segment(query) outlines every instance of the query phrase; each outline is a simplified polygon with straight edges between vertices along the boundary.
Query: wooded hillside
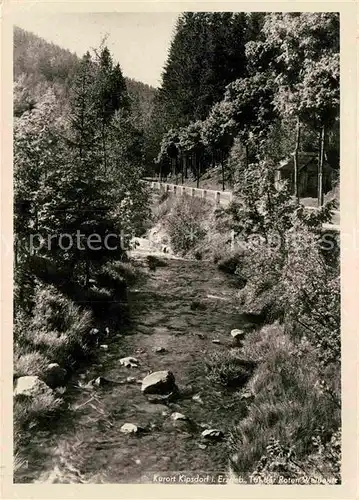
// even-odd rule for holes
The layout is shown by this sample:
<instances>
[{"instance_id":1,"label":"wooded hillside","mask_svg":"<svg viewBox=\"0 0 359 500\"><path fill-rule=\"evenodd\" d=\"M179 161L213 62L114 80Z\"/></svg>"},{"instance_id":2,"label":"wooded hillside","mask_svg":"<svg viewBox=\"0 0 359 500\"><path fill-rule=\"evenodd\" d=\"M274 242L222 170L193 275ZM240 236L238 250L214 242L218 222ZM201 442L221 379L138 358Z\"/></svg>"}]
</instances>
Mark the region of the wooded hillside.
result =
<instances>
[{"instance_id":1,"label":"wooded hillside","mask_svg":"<svg viewBox=\"0 0 359 500\"><path fill-rule=\"evenodd\" d=\"M26 110L32 109L41 99L50 87L55 94L59 104L62 108L66 108L69 92L80 63L80 58L75 54L20 28L14 27L14 116L19 116ZM146 163L151 163L156 153L151 151L148 147L148 129L152 112L156 89L148 85L130 78L124 78L131 103L131 119L134 126L146 138L144 150Z\"/></svg>"}]
</instances>

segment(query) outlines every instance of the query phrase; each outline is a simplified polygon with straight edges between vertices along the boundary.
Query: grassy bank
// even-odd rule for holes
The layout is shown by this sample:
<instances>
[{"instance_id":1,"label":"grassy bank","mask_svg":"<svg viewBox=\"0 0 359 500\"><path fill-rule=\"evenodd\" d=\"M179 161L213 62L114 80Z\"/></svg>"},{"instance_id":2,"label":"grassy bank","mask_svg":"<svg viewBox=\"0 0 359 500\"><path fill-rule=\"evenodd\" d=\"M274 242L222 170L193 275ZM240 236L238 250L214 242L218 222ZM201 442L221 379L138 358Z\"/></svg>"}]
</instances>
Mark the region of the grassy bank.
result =
<instances>
[{"instance_id":1,"label":"grassy bank","mask_svg":"<svg viewBox=\"0 0 359 500\"><path fill-rule=\"evenodd\" d=\"M326 380L336 385L335 390L339 391L339 378L332 368L322 369L315 351L307 341L295 341L282 325L276 323L249 334L243 344L241 355L246 359L258 362L257 369L247 385L247 389L252 398L246 416L232 431L230 439L231 470L238 478L249 472L255 477L264 480L269 477L276 483L282 478L315 478L319 481L340 481L340 407L332 392L326 388Z\"/></svg>"}]
</instances>

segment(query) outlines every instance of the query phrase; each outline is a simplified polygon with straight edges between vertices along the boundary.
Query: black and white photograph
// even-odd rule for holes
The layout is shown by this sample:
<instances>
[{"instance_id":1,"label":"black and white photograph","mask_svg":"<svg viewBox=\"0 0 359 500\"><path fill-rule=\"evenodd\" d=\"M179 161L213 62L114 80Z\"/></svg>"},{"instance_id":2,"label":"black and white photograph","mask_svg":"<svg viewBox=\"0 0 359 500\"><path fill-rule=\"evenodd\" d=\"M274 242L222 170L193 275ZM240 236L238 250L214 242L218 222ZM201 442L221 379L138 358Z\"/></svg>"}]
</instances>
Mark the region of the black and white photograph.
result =
<instances>
[{"instance_id":1,"label":"black and white photograph","mask_svg":"<svg viewBox=\"0 0 359 500\"><path fill-rule=\"evenodd\" d=\"M342 485L342 445L340 184L341 180L340 115L340 12L234 11L55 12L33 13L29 8L17 11L12 28L13 50L13 482L20 484L295 485Z\"/></svg>"}]
</instances>

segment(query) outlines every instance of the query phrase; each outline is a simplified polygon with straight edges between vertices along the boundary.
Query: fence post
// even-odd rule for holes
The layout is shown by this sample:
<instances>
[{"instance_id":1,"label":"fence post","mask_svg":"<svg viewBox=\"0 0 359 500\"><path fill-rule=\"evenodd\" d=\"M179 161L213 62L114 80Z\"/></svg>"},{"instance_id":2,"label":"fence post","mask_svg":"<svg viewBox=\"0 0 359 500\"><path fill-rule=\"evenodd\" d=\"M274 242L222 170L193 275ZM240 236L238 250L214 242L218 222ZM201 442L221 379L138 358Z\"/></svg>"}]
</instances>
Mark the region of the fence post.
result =
<instances>
[{"instance_id":1,"label":"fence post","mask_svg":"<svg viewBox=\"0 0 359 500\"><path fill-rule=\"evenodd\" d=\"M202 198L205 199L206 199L206 192L207 194L206 190L202 190Z\"/></svg>"},{"instance_id":2,"label":"fence post","mask_svg":"<svg viewBox=\"0 0 359 500\"><path fill-rule=\"evenodd\" d=\"M177 193L177 186L175 185L173 185L173 192L175 196Z\"/></svg>"},{"instance_id":3,"label":"fence post","mask_svg":"<svg viewBox=\"0 0 359 500\"><path fill-rule=\"evenodd\" d=\"M218 206L220 203L220 192L217 191L215 194L215 201Z\"/></svg>"},{"instance_id":4,"label":"fence post","mask_svg":"<svg viewBox=\"0 0 359 500\"><path fill-rule=\"evenodd\" d=\"M194 197L195 195L195 188L191 188L191 196Z\"/></svg>"}]
</instances>

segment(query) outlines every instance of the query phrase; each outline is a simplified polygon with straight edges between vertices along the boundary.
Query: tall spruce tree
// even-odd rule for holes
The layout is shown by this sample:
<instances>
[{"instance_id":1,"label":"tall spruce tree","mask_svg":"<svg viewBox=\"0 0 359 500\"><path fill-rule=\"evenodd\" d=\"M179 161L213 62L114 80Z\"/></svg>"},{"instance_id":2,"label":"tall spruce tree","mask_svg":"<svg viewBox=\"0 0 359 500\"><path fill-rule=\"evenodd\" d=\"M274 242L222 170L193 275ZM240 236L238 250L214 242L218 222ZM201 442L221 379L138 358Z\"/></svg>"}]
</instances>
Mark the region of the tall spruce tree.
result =
<instances>
[{"instance_id":1,"label":"tall spruce tree","mask_svg":"<svg viewBox=\"0 0 359 500\"><path fill-rule=\"evenodd\" d=\"M120 109L123 112L128 112L130 103L125 81L119 63L114 66L111 54L105 45L97 55L95 68L96 74L93 84L93 97L96 115L101 125L101 139L103 162L104 171L107 172L108 168L108 151L109 129L111 125L111 121L116 111Z\"/></svg>"},{"instance_id":2,"label":"tall spruce tree","mask_svg":"<svg viewBox=\"0 0 359 500\"><path fill-rule=\"evenodd\" d=\"M57 235L48 251L54 260L62 264L68 264L72 271L74 280L83 278L87 284L92 268L102 264L107 258L119 256L120 248L110 249L116 245L106 239L111 233L115 234L114 223L110 214L115 198L114 185L104 171L105 160L102 141L103 123L98 120L98 103L93 99L97 81L98 69L88 53L83 58L72 91L71 110L68 134L68 153L59 170L53 170L44 182L42 210L43 217L46 221L45 228L47 234Z\"/></svg>"},{"instance_id":3,"label":"tall spruce tree","mask_svg":"<svg viewBox=\"0 0 359 500\"><path fill-rule=\"evenodd\" d=\"M245 55L246 31L246 15L242 13L225 13L189 12L181 15L178 21L174 38L172 42L167 63L164 68L162 85L159 91L159 100L162 105L162 110L166 116L168 128L188 125L192 121L205 119L212 105L223 97L225 86L235 79L245 75L246 70Z\"/></svg>"}]
</instances>

